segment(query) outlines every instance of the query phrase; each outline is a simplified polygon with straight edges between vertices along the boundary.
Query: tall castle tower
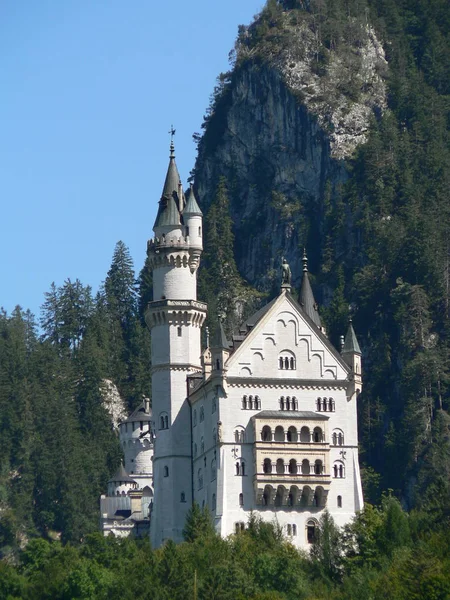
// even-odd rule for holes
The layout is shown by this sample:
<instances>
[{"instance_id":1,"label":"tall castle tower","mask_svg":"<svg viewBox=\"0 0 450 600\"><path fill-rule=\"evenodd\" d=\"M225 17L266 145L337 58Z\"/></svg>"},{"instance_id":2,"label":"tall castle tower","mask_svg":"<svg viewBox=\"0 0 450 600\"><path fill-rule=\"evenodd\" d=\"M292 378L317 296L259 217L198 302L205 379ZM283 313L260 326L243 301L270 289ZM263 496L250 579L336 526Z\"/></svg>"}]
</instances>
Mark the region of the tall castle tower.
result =
<instances>
[{"instance_id":1,"label":"tall castle tower","mask_svg":"<svg viewBox=\"0 0 450 600\"><path fill-rule=\"evenodd\" d=\"M147 325L151 331L152 365L152 402L154 441L153 476L155 494L151 519L151 538L153 546L157 547L166 539L181 541L186 515L192 503L192 461L191 414L187 399L187 375L201 372L201 327L206 317L206 304L197 301L197 271L202 251L202 213L196 201L192 185L186 202L175 160L174 147L172 141L168 169L156 219L153 229L155 237L149 241L147 251L153 278L153 301L149 303L145 316Z\"/></svg>"}]
</instances>

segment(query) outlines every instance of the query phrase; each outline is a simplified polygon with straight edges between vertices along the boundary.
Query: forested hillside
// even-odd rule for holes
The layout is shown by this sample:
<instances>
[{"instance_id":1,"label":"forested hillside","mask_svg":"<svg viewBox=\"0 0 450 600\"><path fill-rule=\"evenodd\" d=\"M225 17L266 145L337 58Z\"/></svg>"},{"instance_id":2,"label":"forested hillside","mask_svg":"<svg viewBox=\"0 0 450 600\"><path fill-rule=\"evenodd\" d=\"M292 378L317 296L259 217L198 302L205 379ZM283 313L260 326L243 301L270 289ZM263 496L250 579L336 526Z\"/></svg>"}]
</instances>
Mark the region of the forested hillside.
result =
<instances>
[{"instance_id":1,"label":"forested hillside","mask_svg":"<svg viewBox=\"0 0 450 600\"><path fill-rule=\"evenodd\" d=\"M132 262L127 247L120 241L115 249L111 266L101 290L96 297L92 297L91 289L80 282L67 280L60 288L54 285L45 295L40 322L42 335L32 314L17 307L10 316L2 312L0 319L0 545L2 555L7 556L31 536L40 535L75 542L98 528L98 497L104 492L107 481L120 462L121 451L107 406L108 400L121 405L114 408L127 412L142 401L142 397L149 394L149 338L138 312L138 294Z\"/></svg>"},{"instance_id":2,"label":"forested hillside","mask_svg":"<svg viewBox=\"0 0 450 600\"><path fill-rule=\"evenodd\" d=\"M193 178L205 219L205 249L198 296L209 304L212 329L216 313L226 316L229 331L240 318L276 294L281 256L288 257L296 286L300 283L302 250L307 249L313 287L331 340L337 347L350 311L362 350L365 388L359 400L359 430L365 498L373 503L342 536L324 521L310 561L281 540L276 528L253 523L250 530L228 541L217 540L199 516L189 543L152 552L147 546L88 537L98 528L98 498L122 457L106 402L112 398L119 410L130 410L149 394L150 339L143 322L143 308L151 296L151 276L145 266L137 280L127 248L119 241L101 291L94 297L89 287L69 280L47 291L38 321L24 309L0 314L0 553L0 598L190 598L197 575L199 598L253 598L258 600L332 598L444 599L449 597L450 439L449 361L450 261L450 4L443 0L270 0L250 26L240 26L229 72L220 75L201 131Z\"/></svg>"},{"instance_id":3,"label":"forested hillside","mask_svg":"<svg viewBox=\"0 0 450 600\"><path fill-rule=\"evenodd\" d=\"M231 254L226 269L227 293L216 283L204 290L203 298L234 321L236 317L228 299L240 298L239 311L245 312L248 298L254 304L256 290L270 299L276 291L281 257L287 257L298 290L303 249L307 250L315 294L331 340L337 347L350 312L362 347L365 388L359 400L361 455L366 498L377 502L382 489L393 489L407 507L439 508L448 512L450 495L449 390L450 201L449 87L450 59L449 51L450 7L444 0L322 0L269 2L250 26L241 26L231 58L233 68L220 76L203 124L203 133L195 136L199 151L194 173L198 193L206 209L206 271L221 269L218 257ZM214 248L208 245L209 231L217 231L218 206L227 206L234 251L230 252L230 236L222 235Z\"/></svg>"}]
</instances>

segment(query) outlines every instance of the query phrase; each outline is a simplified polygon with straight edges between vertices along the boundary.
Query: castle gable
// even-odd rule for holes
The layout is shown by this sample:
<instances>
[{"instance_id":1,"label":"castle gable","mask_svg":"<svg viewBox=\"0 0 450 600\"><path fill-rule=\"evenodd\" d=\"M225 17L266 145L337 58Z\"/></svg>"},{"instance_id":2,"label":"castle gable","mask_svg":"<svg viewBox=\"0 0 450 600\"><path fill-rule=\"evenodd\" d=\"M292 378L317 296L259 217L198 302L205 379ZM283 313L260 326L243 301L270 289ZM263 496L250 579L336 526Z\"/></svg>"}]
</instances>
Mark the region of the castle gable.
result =
<instances>
[{"instance_id":1,"label":"castle gable","mask_svg":"<svg viewBox=\"0 0 450 600\"><path fill-rule=\"evenodd\" d=\"M229 377L245 377L311 380L342 380L347 378L349 369L340 356L327 339L291 296L287 293L282 293L262 315L234 353L229 358L226 365Z\"/></svg>"}]
</instances>

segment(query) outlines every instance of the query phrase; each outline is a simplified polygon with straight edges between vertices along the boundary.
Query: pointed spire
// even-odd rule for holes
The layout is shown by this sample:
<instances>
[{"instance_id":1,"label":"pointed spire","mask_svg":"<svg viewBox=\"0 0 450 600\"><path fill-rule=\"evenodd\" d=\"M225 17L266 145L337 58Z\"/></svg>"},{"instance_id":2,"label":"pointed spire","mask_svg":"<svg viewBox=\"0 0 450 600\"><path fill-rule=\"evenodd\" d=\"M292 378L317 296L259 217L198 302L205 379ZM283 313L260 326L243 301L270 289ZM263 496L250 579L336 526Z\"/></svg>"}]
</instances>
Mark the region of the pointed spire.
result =
<instances>
[{"instance_id":1,"label":"pointed spire","mask_svg":"<svg viewBox=\"0 0 450 600\"><path fill-rule=\"evenodd\" d=\"M190 183L190 187L188 199L185 207L183 211L183 215L195 215L202 216L202 212L199 206L195 197L193 185L194 184Z\"/></svg>"},{"instance_id":2,"label":"pointed spire","mask_svg":"<svg viewBox=\"0 0 450 600\"><path fill-rule=\"evenodd\" d=\"M342 354L348 354L350 353L361 354L361 352L359 344L352 324L352 319L350 316L349 320L349 324L347 332L345 337L345 341L342 350Z\"/></svg>"},{"instance_id":3,"label":"pointed spire","mask_svg":"<svg viewBox=\"0 0 450 600\"><path fill-rule=\"evenodd\" d=\"M304 252L302 260L303 264L303 275L300 292L299 301L303 309L310 319L315 323L318 328L321 328L321 322L317 307L309 280L308 271L306 250L304 248Z\"/></svg>"},{"instance_id":4,"label":"pointed spire","mask_svg":"<svg viewBox=\"0 0 450 600\"><path fill-rule=\"evenodd\" d=\"M221 320L218 318L218 326L212 338L211 347L213 348L224 349L229 351L230 345L226 337Z\"/></svg>"},{"instance_id":5,"label":"pointed spire","mask_svg":"<svg viewBox=\"0 0 450 600\"><path fill-rule=\"evenodd\" d=\"M170 148L169 164L160 201L157 215L154 226L155 227L180 225L179 202L179 186L180 178L175 159L175 149L172 137Z\"/></svg>"},{"instance_id":6,"label":"pointed spire","mask_svg":"<svg viewBox=\"0 0 450 600\"><path fill-rule=\"evenodd\" d=\"M114 482L135 483L135 480L130 477L127 473L124 467L123 463L122 461L118 470L117 470L115 474L109 481Z\"/></svg>"}]
</instances>

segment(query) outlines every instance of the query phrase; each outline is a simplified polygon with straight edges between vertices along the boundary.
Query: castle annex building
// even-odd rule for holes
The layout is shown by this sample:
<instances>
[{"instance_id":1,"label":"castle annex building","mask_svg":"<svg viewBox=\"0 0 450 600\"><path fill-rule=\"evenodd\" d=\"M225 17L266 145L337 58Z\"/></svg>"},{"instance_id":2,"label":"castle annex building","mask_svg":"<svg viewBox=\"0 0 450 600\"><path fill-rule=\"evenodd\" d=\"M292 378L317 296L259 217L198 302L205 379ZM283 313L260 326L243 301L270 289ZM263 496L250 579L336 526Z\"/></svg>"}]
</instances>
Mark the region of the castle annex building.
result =
<instances>
[{"instance_id":1,"label":"castle annex building","mask_svg":"<svg viewBox=\"0 0 450 600\"><path fill-rule=\"evenodd\" d=\"M331 345L322 326L308 277L306 255L299 303L290 294L290 272L287 263L283 264L283 281L279 295L255 314L228 341L220 324L213 339L202 354L201 332L208 307L197 299L197 273L202 252L202 214L192 188L185 199L176 165L172 143L169 165L154 227L154 238L147 244L153 279L153 299L146 311L146 323L151 331L152 365L153 502L150 521L150 536L155 548L169 538L180 542L187 513L193 502L209 507L218 533L225 536L245 528L251 510L270 522L275 518L295 545L306 548L312 539L321 514L326 507L340 527L348 522L363 503L358 461L357 398L362 386L360 349L351 322L340 353Z\"/></svg>"}]
</instances>

